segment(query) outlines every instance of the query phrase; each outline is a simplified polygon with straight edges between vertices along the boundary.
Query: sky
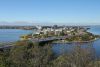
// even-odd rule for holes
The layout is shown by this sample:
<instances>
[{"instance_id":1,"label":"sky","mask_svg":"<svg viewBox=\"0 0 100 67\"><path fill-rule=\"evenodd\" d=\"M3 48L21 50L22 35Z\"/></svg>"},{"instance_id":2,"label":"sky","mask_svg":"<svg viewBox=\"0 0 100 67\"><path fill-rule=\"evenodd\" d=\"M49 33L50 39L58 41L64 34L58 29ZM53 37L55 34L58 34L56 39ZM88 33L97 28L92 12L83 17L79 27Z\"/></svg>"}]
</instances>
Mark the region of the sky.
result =
<instances>
[{"instance_id":1,"label":"sky","mask_svg":"<svg viewBox=\"0 0 100 67\"><path fill-rule=\"evenodd\" d=\"M44 25L57 24L62 25L60 24L65 25L100 25L100 0L0 0L0 25L5 24L9 24L14 25L12 24L26 25L24 24L32 25L37 24Z\"/></svg>"}]
</instances>

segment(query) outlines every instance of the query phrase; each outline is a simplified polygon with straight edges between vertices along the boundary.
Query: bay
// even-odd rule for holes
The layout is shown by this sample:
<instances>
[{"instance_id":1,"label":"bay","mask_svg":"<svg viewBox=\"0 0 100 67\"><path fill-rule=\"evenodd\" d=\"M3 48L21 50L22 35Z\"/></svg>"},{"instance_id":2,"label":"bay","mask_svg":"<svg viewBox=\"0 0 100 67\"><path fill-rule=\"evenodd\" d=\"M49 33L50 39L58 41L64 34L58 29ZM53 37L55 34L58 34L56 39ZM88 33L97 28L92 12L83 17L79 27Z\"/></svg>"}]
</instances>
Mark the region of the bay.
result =
<instances>
[{"instance_id":1,"label":"bay","mask_svg":"<svg viewBox=\"0 0 100 67\"><path fill-rule=\"evenodd\" d=\"M32 33L32 30L27 30L15 29L0 29L0 42L11 42L19 40L21 35L23 35Z\"/></svg>"},{"instance_id":2,"label":"bay","mask_svg":"<svg viewBox=\"0 0 100 67\"><path fill-rule=\"evenodd\" d=\"M35 31L29 30L13 29L0 29L0 42L11 42L19 40L21 35L33 33L35 33ZM61 54L69 50L71 50L74 45L76 45L76 43L68 44L67 44L55 43L57 44L53 43L52 48L54 52L54 53L59 54ZM100 39L97 40L91 43L82 43L82 46L86 46L85 47L89 45L87 44L92 44L91 47L92 48L95 50L96 56L100 56ZM90 26L90 29L88 31L94 34L99 35L100 35L100 26Z\"/></svg>"}]
</instances>

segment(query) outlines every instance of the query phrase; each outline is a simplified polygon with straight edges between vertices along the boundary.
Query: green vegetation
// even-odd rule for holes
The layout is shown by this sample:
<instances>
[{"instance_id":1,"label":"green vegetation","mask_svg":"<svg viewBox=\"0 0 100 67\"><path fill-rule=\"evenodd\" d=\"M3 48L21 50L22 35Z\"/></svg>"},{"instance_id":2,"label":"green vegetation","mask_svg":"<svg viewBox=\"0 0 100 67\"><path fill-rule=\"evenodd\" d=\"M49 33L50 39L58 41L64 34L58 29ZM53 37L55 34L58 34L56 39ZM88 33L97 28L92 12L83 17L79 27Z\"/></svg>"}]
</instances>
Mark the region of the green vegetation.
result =
<instances>
[{"instance_id":1,"label":"green vegetation","mask_svg":"<svg viewBox=\"0 0 100 67\"><path fill-rule=\"evenodd\" d=\"M32 38L32 34L26 34L28 35L24 35L20 36L20 39L23 40L29 40L27 39Z\"/></svg>"},{"instance_id":2,"label":"green vegetation","mask_svg":"<svg viewBox=\"0 0 100 67\"><path fill-rule=\"evenodd\" d=\"M54 41L54 43L67 43L80 42L90 42L95 40L99 38L99 37L100 36L96 35L91 34L93 33L87 32L85 34L74 36L67 38L63 40Z\"/></svg>"},{"instance_id":3,"label":"green vegetation","mask_svg":"<svg viewBox=\"0 0 100 67\"><path fill-rule=\"evenodd\" d=\"M1 52L0 55L0 67L47 67L48 64L49 66L49 61L53 60L51 59L53 55L52 50L51 52L50 46L47 45L42 47L37 44L39 43L34 43L36 44L26 41L20 41L22 42L17 42L15 45L10 51L6 52Z\"/></svg>"},{"instance_id":4,"label":"green vegetation","mask_svg":"<svg viewBox=\"0 0 100 67\"><path fill-rule=\"evenodd\" d=\"M95 60L95 55L94 51L91 47L91 45L86 48L83 48L79 45L77 44L74 48L73 46L73 50L69 52L66 52L66 53L59 56L55 56L55 55L52 50L50 45L48 44L43 45L45 46L39 46L39 44L37 43L33 43L29 41L19 41L18 43L17 41L14 47L12 47L12 49L4 51L5 52L0 52L0 67L100 67L100 62Z\"/></svg>"},{"instance_id":5,"label":"green vegetation","mask_svg":"<svg viewBox=\"0 0 100 67\"><path fill-rule=\"evenodd\" d=\"M91 33L88 32L83 35L75 36L68 38L67 37L65 41L72 42L87 42L95 40L97 38L99 38Z\"/></svg>"}]
</instances>

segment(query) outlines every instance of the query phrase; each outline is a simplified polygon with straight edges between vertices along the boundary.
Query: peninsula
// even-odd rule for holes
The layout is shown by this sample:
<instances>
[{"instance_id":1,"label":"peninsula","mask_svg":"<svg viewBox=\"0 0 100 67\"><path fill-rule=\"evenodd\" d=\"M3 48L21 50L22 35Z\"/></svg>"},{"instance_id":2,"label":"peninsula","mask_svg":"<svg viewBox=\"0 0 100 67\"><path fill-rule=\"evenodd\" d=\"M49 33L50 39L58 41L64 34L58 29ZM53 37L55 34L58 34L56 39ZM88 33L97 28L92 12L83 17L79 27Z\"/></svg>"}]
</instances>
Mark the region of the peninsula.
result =
<instances>
[{"instance_id":1,"label":"peninsula","mask_svg":"<svg viewBox=\"0 0 100 67\"><path fill-rule=\"evenodd\" d=\"M97 35L95 35L89 32L88 31L89 28L82 26L59 26L55 25L53 26L37 26L36 33L35 34L23 35L21 36L21 40L32 40L30 39L39 40L46 40L47 38L50 39L51 38L55 38L59 40L55 40L52 42L57 43L65 43L80 42L88 42L96 40L96 39L100 37Z\"/></svg>"}]
</instances>

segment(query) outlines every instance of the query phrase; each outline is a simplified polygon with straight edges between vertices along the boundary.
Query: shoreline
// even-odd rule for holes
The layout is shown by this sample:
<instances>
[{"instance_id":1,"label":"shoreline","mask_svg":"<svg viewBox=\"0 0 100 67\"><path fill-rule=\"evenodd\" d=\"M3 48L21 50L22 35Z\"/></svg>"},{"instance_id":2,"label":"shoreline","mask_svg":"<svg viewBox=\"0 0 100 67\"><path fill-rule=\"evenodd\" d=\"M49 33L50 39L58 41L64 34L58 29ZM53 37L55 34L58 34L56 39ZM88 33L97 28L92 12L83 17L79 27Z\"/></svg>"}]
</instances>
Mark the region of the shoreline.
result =
<instances>
[{"instance_id":1,"label":"shoreline","mask_svg":"<svg viewBox=\"0 0 100 67\"><path fill-rule=\"evenodd\" d=\"M64 42L64 41L52 42L55 43L61 43L64 44L62 43L67 44L78 43L87 43L95 41L99 39L100 39L100 38L95 38L95 39L88 41L75 41L67 42L69 41Z\"/></svg>"},{"instance_id":2,"label":"shoreline","mask_svg":"<svg viewBox=\"0 0 100 67\"><path fill-rule=\"evenodd\" d=\"M12 41L8 42L0 42L0 47L3 46L5 46L12 45L16 42L18 41Z\"/></svg>"}]
</instances>

